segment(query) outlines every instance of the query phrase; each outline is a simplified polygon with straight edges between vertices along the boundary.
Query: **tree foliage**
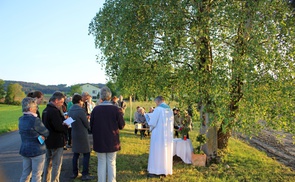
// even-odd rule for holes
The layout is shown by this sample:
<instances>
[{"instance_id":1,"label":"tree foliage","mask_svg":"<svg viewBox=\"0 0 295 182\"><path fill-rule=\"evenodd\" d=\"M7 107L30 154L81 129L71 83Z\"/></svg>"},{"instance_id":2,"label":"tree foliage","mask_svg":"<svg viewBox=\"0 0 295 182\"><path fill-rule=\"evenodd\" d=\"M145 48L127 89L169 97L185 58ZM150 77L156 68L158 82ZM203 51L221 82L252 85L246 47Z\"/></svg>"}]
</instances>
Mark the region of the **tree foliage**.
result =
<instances>
[{"instance_id":1,"label":"tree foliage","mask_svg":"<svg viewBox=\"0 0 295 182\"><path fill-rule=\"evenodd\" d=\"M24 97L25 97L25 93L22 90L22 86L20 84L14 83L16 84L10 84L8 85L6 94L5 99L5 103L8 104L14 104L19 105Z\"/></svg>"},{"instance_id":2,"label":"tree foliage","mask_svg":"<svg viewBox=\"0 0 295 182\"><path fill-rule=\"evenodd\" d=\"M81 86L77 84L78 85L73 85L71 86L70 95L74 95L76 93L81 94L82 92L82 87Z\"/></svg>"},{"instance_id":3,"label":"tree foliage","mask_svg":"<svg viewBox=\"0 0 295 182\"><path fill-rule=\"evenodd\" d=\"M178 98L183 107L192 105L206 113L210 113L210 124L219 126L219 134L225 134L230 138L230 133L233 129L250 134L254 134L264 127L272 128L294 133L295 129L294 114L295 107L294 100L294 65L295 42L294 37L294 23L295 17L288 1L280 0L246 0L242 1L184 0L170 0L166 1L156 0L143 1L131 0L107 0L103 7L92 20L89 26L89 33L94 36L96 47L100 49L103 54L99 62L105 65L107 73L124 91L130 95L137 94L148 98L161 94L171 99ZM224 140L221 147L226 147L227 140ZM265 120L264 125L258 122Z\"/></svg>"},{"instance_id":4,"label":"tree foliage","mask_svg":"<svg viewBox=\"0 0 295 182\"><path fill-rule=\"evenodd\" d=\"M5 94L5 93L4 82L5 84L4 80L0 79L0 99L4 98Z\"/></svg>"}]
</instances>

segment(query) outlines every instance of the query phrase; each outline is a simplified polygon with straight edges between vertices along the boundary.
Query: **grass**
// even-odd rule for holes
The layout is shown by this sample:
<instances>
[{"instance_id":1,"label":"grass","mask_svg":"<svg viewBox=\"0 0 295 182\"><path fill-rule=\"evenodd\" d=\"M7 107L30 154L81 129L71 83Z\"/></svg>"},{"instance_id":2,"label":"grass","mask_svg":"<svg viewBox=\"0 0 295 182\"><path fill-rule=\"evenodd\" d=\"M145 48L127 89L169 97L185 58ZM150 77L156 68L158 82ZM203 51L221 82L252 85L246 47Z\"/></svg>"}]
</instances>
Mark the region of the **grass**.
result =
<instances>
[{"instance_id":1,"label":"grass","mask_svg":"<svg viewBox=\"0 0 295 182\"><path fill-rule=\"evenodd\" d=\"M229 148L224 155L220 164L214 164L209 167L197 167L187 164L186 164L179 160L174 160L173 169L173 175L156 180L146 180L149 149L149 138L145 138L141 141L139 135L135 136L134 133L134 125L129 123L130 114L126 115L130 108L127 108L125 117L126 125L124 129L120 131L120 137L122 150L118 152L117 159L117 181L128 182L164 181L181 182L203 182L207 181L214 182L241 182L239 181L248 182L254 181L269 182L267 181L282 182L295 181L295 172L274 160L268 157L265 153L261 152L256 149L237 139L233 138L229 139ZM0 133L16 130L17 128L18 119L21 115L21 106L0 105ZM97 176L97 160L95 152L91 152L90 170L91 174ZM195 140L197 134L197 128L189 134L195 148L198 144ZM150 103L134 103L132 108L136 108L137 105L143 106L148 109L149 106L155 106L152 102ZM45 106L41 104L40 109L41 113ZM76 182L81 180L75 179Z\"/></svg>"},{"instance_id":2,"label":"grass","mask_svg":"<svg viewBox=\"0 0 295 182\"><path fill-rule=\"evenodd\" d=\"M9 105L4 104L0 104L0 134L6 133L7 132L14 131L18 129L18 120L21 115L22 117L22 111L21 106ZM41 105L39 106L41 113L45 107L45 105Z\"/></svg>"},{"instance_id":3,"label":"grass","mask_svg":"<svg viewBox=\"0 0 295 182\"><path fill-rule=\"evenodd\" d=\"M120 133L120 135L122 150L118 152L117 159L117 177L118 181L134 182L157 181L190 182L220 182L261 181L295 181L295 172L274 160L258 150L235 138L231 138L229 142L229 149L224 156L222 162L219 164L214 164L209 167L196 167L182 162L176 159L174 160L173 169L173 175L168 176L157 180L147 180L146 176L147 174L147 168L149 148L149 138L140 139L139 135L135 136L134 133L134 125L128 123ZM91 174L96 175L97 173L97 160L95 152L92 152L90 167ZM198 146L195 140L197 135L197 131L192 131L190 135L194 147ZM79 181L78 179L74 181Z\"/></svg>"},{"instance_id":4,"label":"grass","mask_svg":"<svg viewBox=\"0 0 295 182\"><path fill-rule=\"evenodd\" d=\"M0 104L0 134L5 133L7 132L16 130L18 127L18 118L22 115L21 111L21 107L19 106L12 105L8 105Z\"/></svg>"}]
</instances>

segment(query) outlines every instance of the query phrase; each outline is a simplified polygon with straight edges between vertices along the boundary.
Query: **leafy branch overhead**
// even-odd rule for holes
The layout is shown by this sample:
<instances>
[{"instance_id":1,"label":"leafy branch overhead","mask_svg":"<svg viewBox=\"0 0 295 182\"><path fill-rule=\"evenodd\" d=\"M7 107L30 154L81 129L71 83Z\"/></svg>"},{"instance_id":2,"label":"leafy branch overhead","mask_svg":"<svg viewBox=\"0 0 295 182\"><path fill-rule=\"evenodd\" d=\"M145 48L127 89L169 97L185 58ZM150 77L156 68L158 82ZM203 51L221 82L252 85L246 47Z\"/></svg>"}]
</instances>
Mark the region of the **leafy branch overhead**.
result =
<instances>
[{"instance_id":1,"label":"leafy branch overhead","mask_svg":"<svg viewBox=\"0 0 295 182\"><path fill-rule=\"evenodd\" d=\"M294 76L295 30L293 9L288 1L276 0L254 1L250 0L240 1L231 0L227 1L200 0L194 1L186 0L167 1L155 0L148 1L126 0L112 0L105 3L103 7L92 20L89 26L89 33L94 36L96 47L100 49L103 55L99 61L105 65L109 77L121 87L129 95L137 94L146 98L150 98L160 94L172 99L177 99L183 106L191 105L195 108L202 108L204 112L210 113L210 123L219 127L219 134L225 134L225 138L230 136L233 129L250 134L255 134L263 127L268 127L294 133L295 124L293 115L295 108ZM260 119L266 121L264 125L259 124ZM226 145L227 140L222 140Z\"/></svg>"}]
</instances>

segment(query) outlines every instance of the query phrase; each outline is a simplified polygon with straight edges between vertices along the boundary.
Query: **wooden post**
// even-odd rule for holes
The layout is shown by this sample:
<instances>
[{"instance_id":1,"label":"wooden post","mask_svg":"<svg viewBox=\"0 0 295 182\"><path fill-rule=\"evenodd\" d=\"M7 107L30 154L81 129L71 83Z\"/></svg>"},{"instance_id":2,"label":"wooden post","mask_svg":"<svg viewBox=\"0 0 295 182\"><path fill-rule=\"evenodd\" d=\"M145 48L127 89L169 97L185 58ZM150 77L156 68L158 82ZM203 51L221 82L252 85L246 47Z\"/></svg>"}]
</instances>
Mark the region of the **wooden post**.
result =
<instances>
[{"instance_id":1,"label":"wooden post","mask_svg":"<svg viewBox=\"0 0 295 182\"><path fill-rule=\"evenodd\" d=\"M133 111L132 106L132 97L131 94L129 98L130 108L130 125L132 122L133 116L132 113L132 109Z\"/></svg>"}]
</instances>

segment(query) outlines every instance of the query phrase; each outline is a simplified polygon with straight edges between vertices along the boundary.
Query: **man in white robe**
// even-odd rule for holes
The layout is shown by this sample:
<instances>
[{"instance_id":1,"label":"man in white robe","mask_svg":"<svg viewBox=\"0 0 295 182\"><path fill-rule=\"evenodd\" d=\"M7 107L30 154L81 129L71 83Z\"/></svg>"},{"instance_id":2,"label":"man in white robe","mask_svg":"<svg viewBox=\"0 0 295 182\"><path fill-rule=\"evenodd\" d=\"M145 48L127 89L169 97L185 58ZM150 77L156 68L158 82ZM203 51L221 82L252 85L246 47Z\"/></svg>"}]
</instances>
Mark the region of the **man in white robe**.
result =
<instances>
[{"instance_id":1,"label":"man in white robe","mask_svg":"<svg viewBox=\"0 0 295 182\"><path fill-rule=\"evenodd\" d=\"M155 97L155 102L157 106L154 111L150 116L150 120L148 122L150 129L152 132L150 142L150 150L148 162L148 178L156 177L165 176L169 174L172 175L173 157L173 136L174 120L174 116L172 111L170 107L164 102L164 98L161 96Z\"/></svg>"}]
</instances>

